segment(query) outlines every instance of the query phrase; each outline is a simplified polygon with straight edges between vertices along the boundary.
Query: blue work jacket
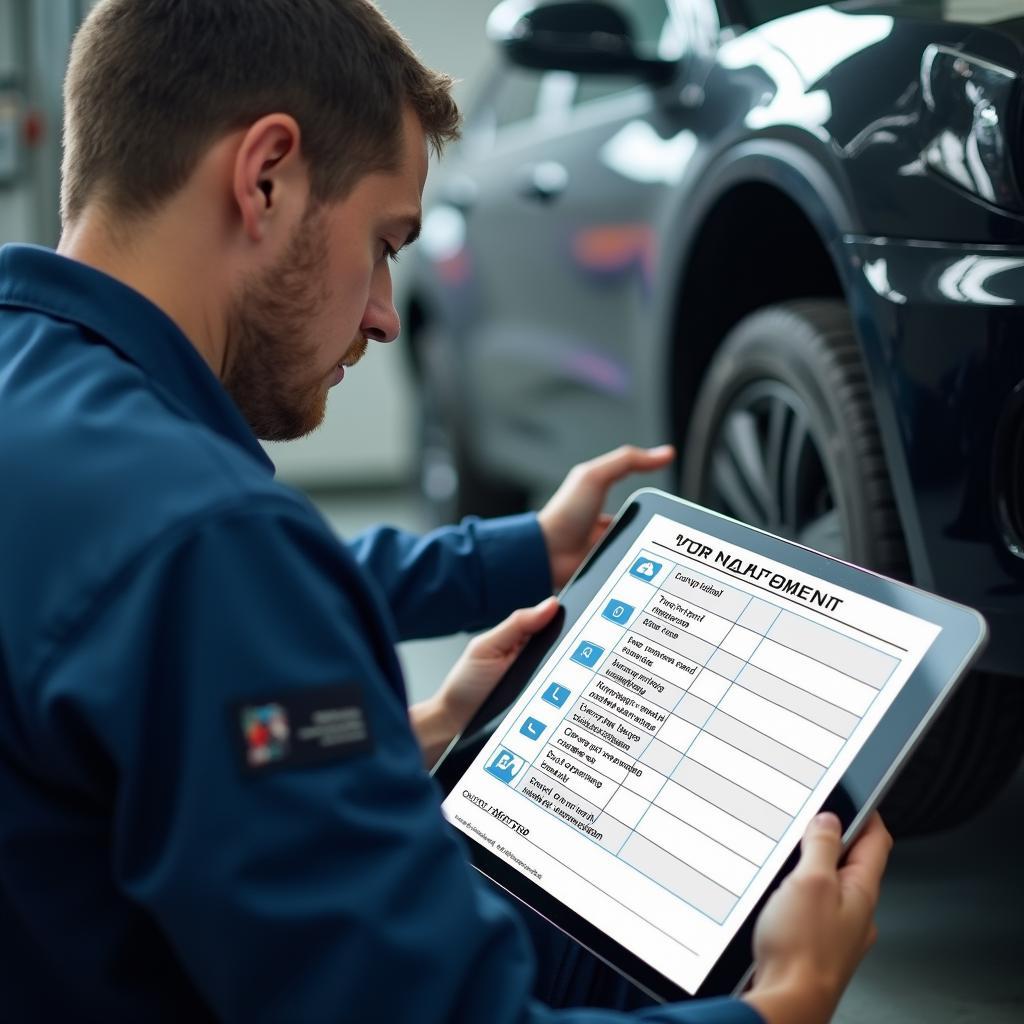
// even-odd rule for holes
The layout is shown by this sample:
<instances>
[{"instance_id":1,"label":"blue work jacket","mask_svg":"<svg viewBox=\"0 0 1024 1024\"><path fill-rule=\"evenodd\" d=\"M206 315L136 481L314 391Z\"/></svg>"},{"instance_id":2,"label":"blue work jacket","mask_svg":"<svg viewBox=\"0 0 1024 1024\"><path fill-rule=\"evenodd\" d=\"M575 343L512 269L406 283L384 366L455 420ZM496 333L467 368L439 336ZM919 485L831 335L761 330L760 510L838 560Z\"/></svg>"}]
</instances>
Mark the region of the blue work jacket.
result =
<instances>
[{"instance_id":1,"label":"blue work jacket","mask_svg":"<svg viewBox=\"0 0 1024 1024\"><path fill-rule=\"evenodd\" d=\"M551 588L545 547L534 517L470 522L422 537L379 528L343 546L304 496L274 481L272 465L222 386L175 324L144 297L100 272L40 248L8 245L0 253L0 1017L4 1021L98 1021L460 1022L613 1021L621 1015L601 1010L554 1011L532 999L534 958L521 921L470 869L461 842L446 826L410 726L395 642L487 626ZM758 1015L735 1000L640 1011L644 1021L754 1021Z\"/></svg>"}]
</instances>

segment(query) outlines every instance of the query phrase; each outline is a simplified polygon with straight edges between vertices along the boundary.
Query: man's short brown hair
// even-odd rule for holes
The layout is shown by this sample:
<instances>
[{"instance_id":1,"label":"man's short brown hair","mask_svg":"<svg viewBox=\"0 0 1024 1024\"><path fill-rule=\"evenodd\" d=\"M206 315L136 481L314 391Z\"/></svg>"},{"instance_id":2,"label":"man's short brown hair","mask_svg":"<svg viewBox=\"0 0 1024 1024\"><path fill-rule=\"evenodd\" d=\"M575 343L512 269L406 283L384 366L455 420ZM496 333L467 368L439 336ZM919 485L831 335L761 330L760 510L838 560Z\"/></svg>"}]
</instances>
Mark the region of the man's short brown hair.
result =
<instances>
[{"instance_id":1,"label":"man's short brown hair","mask_svg":"<svg viewBox=\"0 0 1024 1024\"><path fill-rule=\"evenodd\" d=\"M290 113L301 127L301 151L310 169L312 197L319 202L340 199L367 172L392 169L399 160L403 106L412 106L436 152L458 135L459 113L450 93L452 79L426 68L370 0L99 0L75 38L65 85L65 144L61 212L66 223L74 220L89 202L99 201L111 212L128 218L149 213L184 185L204 152L222 135L250 124L269 113Z\"/></svg>"}]
</instances>

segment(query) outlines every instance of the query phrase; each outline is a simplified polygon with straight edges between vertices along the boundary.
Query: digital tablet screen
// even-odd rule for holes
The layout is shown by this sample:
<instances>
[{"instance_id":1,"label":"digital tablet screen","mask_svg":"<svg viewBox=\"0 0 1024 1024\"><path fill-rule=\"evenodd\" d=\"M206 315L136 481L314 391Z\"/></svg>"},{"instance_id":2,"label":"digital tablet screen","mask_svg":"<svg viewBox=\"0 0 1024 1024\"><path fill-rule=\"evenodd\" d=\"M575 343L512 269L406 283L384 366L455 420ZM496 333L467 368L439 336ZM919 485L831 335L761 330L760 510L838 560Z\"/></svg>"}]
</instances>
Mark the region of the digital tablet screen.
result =
<instances>
[{"instance_id":1,"label":"digital tablet screen","mask_svg":"<svg viewBox=\"0 0 1024 1024\"><path fill-rule=\"evenodd\" d=\"M658 514L652 517L581 615L540 667L442 804L449 822L690 994L695 994L773 880L805 829L941 631L937 625Z\"/></svg>"}]
</instances>

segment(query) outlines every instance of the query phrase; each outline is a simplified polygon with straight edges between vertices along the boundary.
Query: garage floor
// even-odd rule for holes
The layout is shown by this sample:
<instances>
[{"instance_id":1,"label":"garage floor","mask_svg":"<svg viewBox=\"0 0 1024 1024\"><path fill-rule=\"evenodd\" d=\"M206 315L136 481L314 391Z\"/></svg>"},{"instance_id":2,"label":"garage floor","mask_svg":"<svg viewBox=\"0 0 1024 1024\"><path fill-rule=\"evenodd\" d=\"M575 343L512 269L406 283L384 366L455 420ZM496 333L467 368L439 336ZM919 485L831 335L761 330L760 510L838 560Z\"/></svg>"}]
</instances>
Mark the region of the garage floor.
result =
<instances>
[{"instance_id":1,"label":"garage floor","mask_svg":"<svg viewBox=\"0 0 1024 1024\"><path fill-rule=\"evenodd\" d=\"M1020 1024L1024 1019L1024 853L1024 771L998 800L976 819L954 831L930 838L899 842L894 851L879 913L880 939L849 990L835 1018L837 1024ZM415 529L423 527L414 501L402 495L348 496L321 500L321 508L340 532L349 536L367 525L384 522ZM401 652L413 701L435 690L466 641L457 637L404 644Z\"/></svg>"},{"instance_id":2,"label":"garage floor","mask_svg":"<svg viewBox=\"0 0 1024 1024\"><path fill-rule=\"evenodd\" d=\"M878 919L880 938L841 1005L835 1020L841 1024L919 1024L945 1022L999 1024L1024 1021L1024 888L1021 877L1020 823L1024 820L1024 773L1018 773L1013 785L979 817L954 831L927 839L898 841L886 879Z\"/></svg>"}]
</instances>

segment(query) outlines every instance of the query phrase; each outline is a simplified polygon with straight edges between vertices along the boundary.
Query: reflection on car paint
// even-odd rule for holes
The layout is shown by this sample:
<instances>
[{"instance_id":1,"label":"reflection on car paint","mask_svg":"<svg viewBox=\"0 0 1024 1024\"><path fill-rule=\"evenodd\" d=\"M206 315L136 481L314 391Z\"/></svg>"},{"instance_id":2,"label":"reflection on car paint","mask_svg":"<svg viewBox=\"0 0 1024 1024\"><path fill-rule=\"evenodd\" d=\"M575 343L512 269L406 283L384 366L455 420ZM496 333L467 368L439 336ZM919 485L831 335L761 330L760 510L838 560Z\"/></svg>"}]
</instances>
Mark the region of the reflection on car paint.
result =
<instances>
[{"instance_id":1,"label":"reflection on car paint","mask_svg":"<svg viewBox=\"0 0 1024 1024\"><path fill-rule=\"evenodd\" d=\"M625 177L642 184L656 184L675 185L680 182L697 148L697 136L687 128L668 138L662 138L646 120L635 120L629 122L605 143L600 152L600 159L608 168Z\"/></svg>"},{"instance_id":2,"label":"reflection on car paint","mask_svg":"<svg viewBox=\"0 0 1024 1024\"><path fill-rule=\"evenodd\" d=\"M1007 257L987 257L975 254L960 259L947 268L939 278L937 286L941 294L952 301L967 302L984 305L1014 305L1015 299L997 294L990 287L986 287L991 279L1009 270L1024 268L1024 259Z\"/></svg>"},{"instance_id":3,"label":"reflection on car paint","mask_svg":"<svg viewBox=\"0 0 1024 1024\"><path fill-rule=\"evenodd\" d=\"M616 360L590 349L578 348L567 352L562 362L567 377L583 382L609 396L622 397L630 392L631 377L628 367Z\"/></svg>"},{"instance_id":4,"label":"reflection on car paint","mask_svg":"<svg viewBox=\"0 0 1024 1024\"><path fill-rule=\"evenodd\" d=\"M635 269L639 270L645 294L650 294L654 282L657 240L655 230L650 224L602 225L577 232L572 241L572 253L576 265L583 270L603 277L624 275Z\"/></svg>"}]
</instances>

